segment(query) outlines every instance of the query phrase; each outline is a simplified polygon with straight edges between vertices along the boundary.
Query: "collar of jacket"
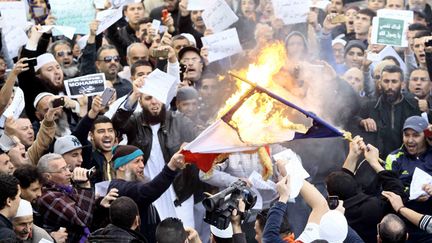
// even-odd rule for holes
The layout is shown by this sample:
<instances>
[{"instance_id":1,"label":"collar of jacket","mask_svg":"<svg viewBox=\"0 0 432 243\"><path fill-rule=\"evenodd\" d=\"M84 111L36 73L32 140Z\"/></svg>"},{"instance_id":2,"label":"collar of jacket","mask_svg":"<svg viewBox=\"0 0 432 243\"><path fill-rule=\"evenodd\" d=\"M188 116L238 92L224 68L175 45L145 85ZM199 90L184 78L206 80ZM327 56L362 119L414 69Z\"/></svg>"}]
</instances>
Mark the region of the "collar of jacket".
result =
<instances>
[{"instance_id":1,"label":"collar of jacket","mask_svg":"<svg viewBox=\"0 0 432 243\"><path fill-rule=\"evenodd\" d=\"M2 214L0 212L0 226L4 226L8 228L13 229L13 225L12 225L11 221Z\"/></svg>"},{"instance_id":2,"label":"collar of jacket","mask_svg":"<svg viewBox=\"0 0 432 243\"><path fill-rule=\"evenodd\" d=\"M411 97L410 95L405 93L401 93L401 100L394 104L389 104L392 105L396 105L401 103L405 101L411 106L414 108L416 107L416 104L413 103L414 98L412 99L409 98ZM383 95L381 95L377 100L377 101L374 107L375 109L383 106L385 101L383 97Z\"/></svg>"}]
</instances>

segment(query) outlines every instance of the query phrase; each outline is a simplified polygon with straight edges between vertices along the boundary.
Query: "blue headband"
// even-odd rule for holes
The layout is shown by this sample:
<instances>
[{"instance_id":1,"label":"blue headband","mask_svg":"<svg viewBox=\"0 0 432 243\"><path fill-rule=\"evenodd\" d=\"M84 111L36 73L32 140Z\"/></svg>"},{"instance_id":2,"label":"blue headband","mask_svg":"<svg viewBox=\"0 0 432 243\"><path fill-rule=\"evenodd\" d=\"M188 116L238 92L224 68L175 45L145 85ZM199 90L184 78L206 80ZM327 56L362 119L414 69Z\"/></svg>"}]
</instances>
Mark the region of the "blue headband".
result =
<instances>
[{"instance_id":1,"label":"blue headband","mask_svg":"<svg viewBox=\"0 0 432 243\"><path fill-rule=\"evenodd\" d=\"M116 170L120 167L128 163L134 159L138 157L143 155L143 154L142 150L138 149L133 152L133 153L120 157L116 158L114 162L114 169Z\"/></svg>"}]
</instances>

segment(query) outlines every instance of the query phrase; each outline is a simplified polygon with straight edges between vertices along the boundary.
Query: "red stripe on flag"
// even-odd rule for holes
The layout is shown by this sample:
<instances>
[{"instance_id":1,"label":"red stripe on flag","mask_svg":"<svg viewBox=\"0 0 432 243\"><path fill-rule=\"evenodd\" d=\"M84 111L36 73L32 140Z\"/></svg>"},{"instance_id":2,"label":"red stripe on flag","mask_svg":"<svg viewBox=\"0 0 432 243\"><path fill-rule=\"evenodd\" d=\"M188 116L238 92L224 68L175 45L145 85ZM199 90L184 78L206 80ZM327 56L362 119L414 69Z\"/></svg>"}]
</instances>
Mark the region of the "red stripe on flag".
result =
<instances>
[{"instance_id":1,"label":"red stripe on flag","mask_svg":"<svg viewBox=\"0 0 432 243\"><path fill-rule=\"evenodd\" d=\"M208 172L212 167L215 160L220 154L218 153L212 153L208 154L200 153L193 153L187 150L183 150L179 153L184 154L186 163L188 163L195 164L198 168L204 172Z\"/></svg>"}]
</instances>

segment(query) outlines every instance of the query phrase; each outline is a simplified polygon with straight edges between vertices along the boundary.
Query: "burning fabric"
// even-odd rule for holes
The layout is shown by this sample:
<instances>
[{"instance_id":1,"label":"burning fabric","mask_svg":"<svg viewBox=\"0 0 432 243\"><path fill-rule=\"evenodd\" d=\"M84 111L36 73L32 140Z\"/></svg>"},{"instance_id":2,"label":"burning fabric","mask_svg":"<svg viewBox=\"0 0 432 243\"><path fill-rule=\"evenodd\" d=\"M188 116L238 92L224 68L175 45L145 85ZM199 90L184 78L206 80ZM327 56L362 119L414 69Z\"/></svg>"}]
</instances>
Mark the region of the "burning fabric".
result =
<instances>
[{"instance_id":1,"label":"burning fabric","mask_svg":"<svg viewBox=\"0 0 432 243\"><path fill-rule=\"evenodd\" d=\"M281 97L277 92L282 93L283 88L274 84L273 78L281 73L282 67L288 62L283 43L277 43L267 46L259 55L257 63L251 64L247 70L238 72L239 76L233 73L229 74L237 79L237 92L228 99L224 108L220 110L218 120L205 130L193 141L184 147L183 152L188 162L194 163L204 172L211 170L213 164L219 162L230 153L236 152L255 151L259 153L263 170L263 178L267 179L272 173L272 165L269 155L270 151L265 149L266 145L284 142L299 138L317 137L327 137L342 136L341 132L318 117ZM241 78L242 75L248 78Z\"/></svg>"}]
</instances>

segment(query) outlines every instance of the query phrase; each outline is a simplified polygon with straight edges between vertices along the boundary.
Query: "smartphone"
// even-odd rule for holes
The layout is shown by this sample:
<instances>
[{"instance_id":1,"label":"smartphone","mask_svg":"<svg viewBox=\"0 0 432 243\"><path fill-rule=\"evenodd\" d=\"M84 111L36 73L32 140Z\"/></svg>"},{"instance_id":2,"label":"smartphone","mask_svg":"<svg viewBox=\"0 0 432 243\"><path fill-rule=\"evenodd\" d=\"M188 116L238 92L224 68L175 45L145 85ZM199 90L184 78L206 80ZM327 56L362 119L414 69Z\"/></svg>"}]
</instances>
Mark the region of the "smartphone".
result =
<instances>
[{"instance_id":1,"label":"smartphone","mask_svg":"<svg viewBox=\"0 0 432 243\"><path fill-rule=\"evenodd\" d=\"M429 40L425 42L425 47L429 47L432 46L432 39Z\"/></svg>"},{"instance_id":2,"label":"smartphone","mask_svg":"<svg viewBox=\"0 0 432 243\"><path fill-rule=\"evenodd\" d=\"M165 59L168 58L169 50L167 49L160 50L156 49L153 49L152 54L153 57L157 58L161 58Z\"/></svg>"},{"instance_id":3,"label":"smartphone","mask_svg":"<svg viewBox=\"0 0 432 243\"><path fill-rule=\"evenodd\" d=\"M102 94L102 106L107 106L109 101L110 101L113 96L115 92L115 89L111 88L106 88Z\"/></svg>"},{"instance_id":4,"label":"smartphone","mask_svg":"<svg viewBox=\"0 0 432 243\"><path fill-rule=\"evenodd\" d=\"M347 22L346 21L346 16L344 15L339 15L335 16L335 17L331 19L331 23L334 24L338 24Z\"/></svg>"},{"instance_id":5,"label":"smartphone","mask_svg":"<svg viewBox=\"0 0 432 243\"><path fill-rule=\"evenodd\" d=\"M62 106L64 106L65 103L64 98L65 97L62 97L58 98L52 101L52 107L55 108Z\"/></svg>"},{"instance_id":6,"label":"smartphone","mask_svg":"<svg viewBox=\"0 0 432 243\"><path fill-rule=\"evenodd\" d=\"M338 196L328 196L327 203L328 201L328 205L331 211L332 210L333 210L337 208L339 204L339 201Z\"/></svg>"},{"instance_id":7,"label":"smartphone","mask_svg":"<svg viewBox=\"0 0 432 243\"><path fill-rule=\"evenodd\" d=\"M184 64L181 64L180 62L180 81L183 81L185 72L186 72L187 68L188 67Z\"/></svg>"},{"instance_id":8,"label":"smartphone","mask_svg":"<svg viewBox=\"0 0 432 243\"><path fill-rule=\"evenodd\" d=\"M27 60L23 61L23 63L27 63L28 65L28 67L35 67L37 64L37 59L36 57L34 58L28 58Z\"/></svg>"},{"instance_id":9,"label":"smartphone","mask_svg":"<svg viewBox=\"0 0 432 243\"><path fill-rule=\"evenodd\" d=\"M167 9L163 9L162 12L162 21L167 21L165 20L169 17L169 13Z\"/></svg>"}]
</instances>

